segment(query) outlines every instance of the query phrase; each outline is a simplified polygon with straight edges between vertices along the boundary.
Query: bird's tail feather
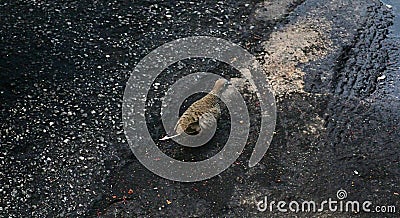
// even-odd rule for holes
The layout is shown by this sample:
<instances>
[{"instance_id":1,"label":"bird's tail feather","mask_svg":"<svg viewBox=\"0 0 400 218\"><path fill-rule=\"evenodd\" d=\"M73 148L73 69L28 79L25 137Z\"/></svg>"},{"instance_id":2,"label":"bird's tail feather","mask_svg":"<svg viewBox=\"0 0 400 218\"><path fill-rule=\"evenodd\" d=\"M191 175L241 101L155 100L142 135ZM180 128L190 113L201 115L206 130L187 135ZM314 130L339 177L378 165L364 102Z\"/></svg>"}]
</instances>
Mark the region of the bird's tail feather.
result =
<instances>
[{"instance_id":1,"label":"bird's tail feather","mask_svg":"<svg viewBox=\"0 0 400 218\"><path fill-rule=\"evenodd\" d=\"M166 136L158 140L162 141L174 138L180 136L180 134L175 134L177 135L170 136Z\"/></svg>"}]
</instances>

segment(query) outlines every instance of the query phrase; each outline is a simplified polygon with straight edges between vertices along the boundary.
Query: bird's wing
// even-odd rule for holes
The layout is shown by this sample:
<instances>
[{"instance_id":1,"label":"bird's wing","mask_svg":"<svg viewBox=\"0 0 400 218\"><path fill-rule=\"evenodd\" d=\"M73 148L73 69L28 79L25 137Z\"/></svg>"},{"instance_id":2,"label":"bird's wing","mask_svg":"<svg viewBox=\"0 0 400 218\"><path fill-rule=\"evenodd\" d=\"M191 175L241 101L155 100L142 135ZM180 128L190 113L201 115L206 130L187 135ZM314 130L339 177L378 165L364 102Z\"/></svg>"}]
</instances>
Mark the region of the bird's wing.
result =
<instances>
[{"instance_id":1,"label":"bird's wing","mask_svg":"<svg viewBox=\"0 0 400 218\"><path fill-rule=\"evenodd\" d=\"M199 122L197 122L189 124L187 128L185 129L185 133L190 135L194 135L199 133L201 130L201 126L200 128Z\"/></svg>"},{"instance_id":2,"label":"bird's wing","mask_svg":"<svg viewBox=\"0 0 400 218\"><path fill-rule=\"evenodd\" d=\"M178 134L180 134L184 132L187 134L192 135L196 134L200 132L201 128L199 124L199 120L197 119L192 120L185 117L182 117L177 123L175 127L175 132Z\"/></svg>"},{"instance_id":3,"label":"bird's wing","mask_svg":"<svg viewBox=\"0 0 400 218\"><path fill-rule=\"evenodd\" d=\"M199 120L199 124L202 130L210 129L212 129L210 128L217 124L215 123L217 122L216 117L214 113L207 112L201 116Z\"/></svg>"}]
</instances>

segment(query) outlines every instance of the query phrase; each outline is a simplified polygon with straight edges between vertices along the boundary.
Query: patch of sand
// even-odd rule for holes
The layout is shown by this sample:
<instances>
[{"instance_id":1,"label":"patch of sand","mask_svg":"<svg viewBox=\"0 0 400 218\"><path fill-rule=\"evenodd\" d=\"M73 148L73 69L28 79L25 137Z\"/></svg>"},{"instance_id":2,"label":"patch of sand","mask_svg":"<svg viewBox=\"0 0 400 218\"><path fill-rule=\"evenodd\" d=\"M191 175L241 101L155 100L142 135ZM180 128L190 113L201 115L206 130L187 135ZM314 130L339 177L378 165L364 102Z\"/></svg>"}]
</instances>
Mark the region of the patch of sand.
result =
<instances>
[{"instance_id":1,"label":"patch of sand","mask_svg":"<svg viewBox=\"0 0 400 218\"><path fill-rule=\"evenodd\" d=\"M264 57L265 64L263 66L273 90L275 96L280 96L286 93L299 92L304 92L304 79L303 81L304 72L300 69L299 64L305 63L319 59L327 55L332 46L332 43L329 37L331 28L329 22L320 20L318 22L309 20L301 20L293 25L288 25L277 31L272 33L269 39L263 43L263 46L266 54Z\"/></svg>"}]
</instances>

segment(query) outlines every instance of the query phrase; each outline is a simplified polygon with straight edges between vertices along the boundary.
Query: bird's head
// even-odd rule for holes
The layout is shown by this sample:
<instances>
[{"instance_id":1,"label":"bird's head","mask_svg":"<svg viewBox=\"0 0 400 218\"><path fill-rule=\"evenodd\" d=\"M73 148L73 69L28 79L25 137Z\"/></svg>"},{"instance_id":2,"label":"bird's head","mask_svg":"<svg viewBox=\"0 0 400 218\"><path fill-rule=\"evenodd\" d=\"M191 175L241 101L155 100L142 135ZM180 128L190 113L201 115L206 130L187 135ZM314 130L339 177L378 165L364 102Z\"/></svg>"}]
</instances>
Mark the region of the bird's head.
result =
<instances>
[{"instance_id":1,"label":"bird's head","mask_svg":"<svg viewBox=\"0 0 400 218\"><path fill-rule=\"evenodd\" d=\"M226 89L227 89L230 84L231 86L231 83L227 80L222 78L220 79L219 79L215 82L212 92L216 94L220 94L221 93Z\"/></svg>"}]
</instances>

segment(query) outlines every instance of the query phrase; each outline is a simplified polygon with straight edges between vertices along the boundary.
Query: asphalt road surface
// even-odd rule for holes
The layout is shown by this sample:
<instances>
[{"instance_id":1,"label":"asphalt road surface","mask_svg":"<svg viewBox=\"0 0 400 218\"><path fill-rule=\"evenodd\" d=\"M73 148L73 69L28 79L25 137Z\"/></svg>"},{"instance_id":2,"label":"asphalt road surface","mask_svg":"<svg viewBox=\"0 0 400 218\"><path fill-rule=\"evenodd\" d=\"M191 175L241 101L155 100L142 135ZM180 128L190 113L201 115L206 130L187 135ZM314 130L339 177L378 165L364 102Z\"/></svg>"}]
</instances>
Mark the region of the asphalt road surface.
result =
<instances>
[{"instance_id":1,"label":"asphalt road surface","mask_svg":"<svg viewBox=\"0 0 400 218\"><path fill-rule=\"evenodd\" d=\"M353 0L211 1L59 1L22 0L0 2L0 213L0 217L265 217L400 217L400 50L400 4L394 0ZM155 48L173 40L190 36L211 36L226 39L243 47L256 57L262 65L276 99L277 111L276 129L270 148L262 160L253 168L248 167L249 158L260 131L260 110L256 93L245 85L241 91L247 103L251 122L248 145L235 163L220 175L204 181L191 183L180 183L161 178L144 167L131 152L124 134L122 119L122 105L125 86L137 63ZM161 96L171 82L195 71L209 71L230 78L237 78L239 73L224 64L213 60L193 59L183 61L168 68L158 78L158 91L148 96L154 103L147 114L147 124L154 140L165 135L158 113ZM220 150L229 135L229 117L224 113L218 134L203 148L190 149L159 142L160 150L177 159L193 161L208 158ZM370 211L335 211L326 206L320 211L304 211L300 206L313 201L320 207L322 202L329 199L344 202L371 202ZM300 204L299 212L290 211L290 201ZM287 211L279 211L278 201L285 202ZM257 203L266 199L267 207L258 208Z\"/></svg>"}]
</instances>

